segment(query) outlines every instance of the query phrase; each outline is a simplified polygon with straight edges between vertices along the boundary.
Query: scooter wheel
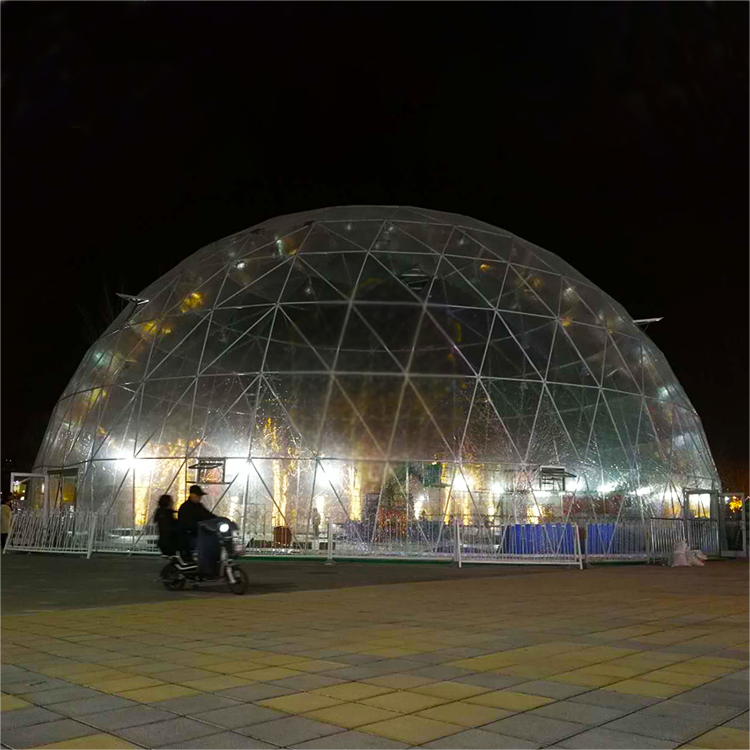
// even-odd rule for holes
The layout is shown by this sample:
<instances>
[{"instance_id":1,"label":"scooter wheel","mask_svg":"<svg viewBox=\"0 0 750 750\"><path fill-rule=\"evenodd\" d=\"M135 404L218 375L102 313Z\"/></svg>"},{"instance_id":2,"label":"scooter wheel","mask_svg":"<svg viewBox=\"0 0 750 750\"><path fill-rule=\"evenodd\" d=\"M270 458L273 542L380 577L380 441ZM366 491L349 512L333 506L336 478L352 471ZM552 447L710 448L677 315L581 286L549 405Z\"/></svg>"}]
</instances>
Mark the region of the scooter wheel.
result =
<instances>
[{"instance_id":1,"label":"scooter wheel","mask_svg":"<svg viewBox=\"0 0 750 750\"><path fill-rule=\"evenodd\" d=\"M165 587L166 588L171 591L181 590L185 585L185 578L180 573L174 564L169 564L161 571L161 577Z\"/></svg>"},{"instance_id":2,"label":"scooter wheel","mask_svg":"<svg viewBox=\"0 0 750 750\"><path fill-rule=\"evenodd\" d=\"M232 571L234 579L234 583L230 582L227 575L228 585L231 592L237 595L242 595L246 592L248 585L248 579L246 573L240 567L233 567Z\"/></svg>"}]
</instances>

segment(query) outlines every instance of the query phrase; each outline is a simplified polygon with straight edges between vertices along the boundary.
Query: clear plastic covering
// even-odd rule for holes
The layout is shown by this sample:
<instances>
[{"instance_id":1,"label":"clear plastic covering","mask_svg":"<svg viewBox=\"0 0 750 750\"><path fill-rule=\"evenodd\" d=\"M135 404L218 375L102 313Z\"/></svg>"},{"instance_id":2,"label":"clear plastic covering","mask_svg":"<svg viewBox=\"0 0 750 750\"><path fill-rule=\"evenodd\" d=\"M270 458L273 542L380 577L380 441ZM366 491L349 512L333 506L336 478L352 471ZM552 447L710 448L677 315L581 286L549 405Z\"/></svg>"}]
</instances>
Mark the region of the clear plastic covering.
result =
<instances>
[{"instance_id":1,"label":"clear plastic covering","mask_svg":"<svg viewBox=\"0 0 750 750\"><path fill-rule=\"evenodd\" d=\"M443 518L451 513L543 519L581 513L605 515L675 515L683 488L719 489L719 482L701 422L661 353L617 303L557 256L505 231L467 217L416 208L352 206L279 217L203 248L137 295L146 302L130 305L88 352L53 411L34 470L78 469L75 507L121 515L126 526L143 524L163 491L181 501L188 483L203 482L224 515L269 534L274 527L309 528L314 512L348 521L393 511Z\"/></svg>"}]
</instances>

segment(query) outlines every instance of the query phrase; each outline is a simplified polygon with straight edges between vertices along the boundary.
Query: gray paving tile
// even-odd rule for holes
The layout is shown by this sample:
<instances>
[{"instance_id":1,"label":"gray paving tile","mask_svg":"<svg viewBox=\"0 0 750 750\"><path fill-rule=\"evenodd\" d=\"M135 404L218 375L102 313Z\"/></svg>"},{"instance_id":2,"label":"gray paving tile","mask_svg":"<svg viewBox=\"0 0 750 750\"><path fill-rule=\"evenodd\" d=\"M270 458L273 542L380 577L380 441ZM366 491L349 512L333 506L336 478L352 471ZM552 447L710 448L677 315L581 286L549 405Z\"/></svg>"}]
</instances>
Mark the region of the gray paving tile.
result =
<instances>
[{"instance_id":1,"label":"gray paving tile","mask_svg":"<svg viewBox=\"0 0 750 750\"><path fill-rule=\"evenodd\" d=\"M749 716L748 712L744 712L730 721L723 725L731 728L742 729L740 730L750 731L750 725Z\"/></svg>"},{"instance_id":2,"label":"gray paving tile","mask_svg":"<svg viewBox=\"0 0 750 750\"><path fill-rule=\"evenodd\" d=\"M426 665L441 665L458 659L463 657L445 656L445 652L430 652L424 653L410 655L410 660Z\"/></svg>"},{"instance_id":3,"label":"gray paving tile","mask_svg":"<svg viewBox=\"0 0 750 750\"><path fill-rule=\"evenodd\" d=\"M147 724L174 718L173 713L143 705L133 706L86 715L86 723L107 731Z\"/></svg>"},{"instance_id":4,"label":"gray paving tile","mask_svg":"<svg viewBox=\"0 0 750 750\"><path fill-rule=\"evenodd\" d=\"M66 717L52 711L36 706L28 708L9 711L4 711L2 715L2 727L3 731L19 727L25 727L62 719Z\"/></svg>"},{"instance_id":5,"label":"gray paving tile","mask_svg":"<svg viewBox=\"0 0 750 750\"><path fill-rule=\"evenodd\" d=\"M574 696L569 699L574 702L578 702L601 706L626 711L634 711L657 703L660 699L643 696L639 696L620 693L615 691L596 690L589 692Z\"/></svg>"},{"instance_id":6,"label":"gray paving tile","mask_svg":"<svg viewBox=\"0 0 750 750\"><path fill-rule=\"evenodd\" d=\"M698 703L736 707L742 709L747 709L750 701L747 694L711 689L706 686L675 695L673 699L686 703Z\"/></svg>"},{"instance_id":7,"label":"gray paving tile","mask_svg":"<svg viewBox=\"0 0 750 750\"><path fill-rule=\"evenodd\" d=\"M494 674L490 672L485 672L458 678L453 681L471 685L496 689L501 689L517 685L529 681L525 678Z\"/></svg>"},{"instance_id":8,"label":"gray paving tile","mask_svg":"<svg viewBox=\"0 0 750 750\"><path fill-rule=\"evenodd\" d=\"M588 725L596 725L609 722L621 716L624 712L619 710L588 704L569 701L559 701L528 712L528 716L535 715Z\"/></svg>"},{"instance_id":9,"label":"gray paving tile","mask_svg":"<svg viewBox=\"0 0 750 750\"><path fill-rule=\"evenodd\" d=\"M232 707L219 709L191 715L195 719L227 728L233 729L284 718L287 714L250 703L246 703Z\"/></svg>"},{"instance_id":10,"label":"gray paving tile","mask_svg":"<svg viewBox=\"0 0 750 750\"><path fill-rule=\"evenodd\" d=\"M18 695L55 689L72 687L70 683L60 679L47 677L43 675L34 674L31 674L27 681L7 683L3 682L2 691L8 694Z\"/></svg>"},{"instance_id":11,"label":"gray paving tile","mask_svg":"<svg viewBox=\"0 0 750 750\"><path fill-rule=\"evenodd\" d=\"M602 728L610 730L681 742L685 742L690 738L707 731L715 725L712 721L689 718L689 713L682 717L647 714L639 711L615 720L607 724Z\"/></svg>"},{"instance_id":12,"label":"gray paving tile","mask_svg":"<svg viewBox=\"0 0 750 750\"><path fill-rule=\"evenodd\" d=\"M378 736L356 731L345 731L340 733L293 745L294 748L317 750L384 750L406 748L411 746Z\"/></svg>"},{"instance_id":13,"label":"gray paving tile","mask_svg":"<svg viewBox=\"0 0 750 750\"><path fill-rule=\"evenodd\" d=\"M558 747L576 750L654 750L675 748L678 743L671 741L608 730L598 727L557 743Z\"/></svg>"},{"instance_id":14,"label":"gray paving tile","mask_svg":"<svg viewBox=\"0 0 750 750\"><path fill-rule=\"evenodd\" d=\"M472 729L433 741L421 746L427 748L437 748L443 750L501 750L505 748L516 750L534 749L539 748L539 744L526 740L513 737L508 737L492 732L488 732L481 729Z\"/></svg>"},{"instance_id":15,"label":"gray paving tile","mask_svg":"<svg viewBox=\"0 0 750 750\"><path fill-rule=\"evenodd\" d=\"M674 716L681 717L686 716L690 718L703 720L712 722L717 725L738 715L742 710L742 708L693 703L687 706L684 702L673 700L666 700L640 710L640 713L651 715Z\"/></svg>"},{"instance_id":16,"label":"gray paving tile","mask_svg":"<svg viewBox=\"0 0 750 750\"><path fill-rule=\"evenodd\" d=\"M214 695L246 702L253 702L275 697L279 697L295 693L299 691L274 684L269 684L259 683L220 691L217 691Z\"/></svg>"},{"instance_id":17,"label":"gray paving tile","mask_svg":"<svg viewBox=\"0 0 750 750\"><path fill-rule=\"evenodd\" d=\"M30 674L29 670L13 665L4 664L0 666L0 682L4 683L23 682L27 680Z\"/></svg>"},{"instance_id":18,"label":"gray paving tile","mask_svg":"<svg viewBox=\"0 0 750 750\"><path fill-rule=\"evenodd\" d=\"M183 750L221 750L263 750L267 748L277 750L274 746L244 735L232 732L225 732L217 734L206 736L190 740L184 740L176 744L169 744L162 746L166 749Z\"/></svg>"},{"instance_id":19,"label":"gray paving tile","mask_svg":"<svg viewBox=\"0 0 750 750\"><path fill-rule=\"evenodd\" d=\"M532 715L528 713L522 713L482 726L483 730L493 732L507 736L520 738L547 745L579 732L583 729L581 724L555 719L546 718L539 715Z\"/></svg>"},{"instance_id":20,"label":"gray paving tile","mask_svg":"<svg viewBox=\"0 0 750 750\"><path fill-rule=\"evenodd\" d=\"M82 716L88 714L128 707L139 705L132 701L117 696L98 694L98 697L91 697L54 704L52 709L60 713L71 716Z\"/></svg>"},{"instance_id":21,"label":"gray paving tile","mask_svg":"<svg viewBox=\"0 0 750 750\"><path fill-rule=\"evenodd\" d=\"M344 732L344 728L308 719L298 716L293 716L247 727L239 730L241 733L281 747L286 747L329 735Z\"/></svg>"},{"instance_id":22,"label":"gray paving tile","mask_svg":"<svg viewBox=\"0 0 750 750\"><path fill-rule=\"evenodd\" d=\"M346 680L339 679L317 674L304 674L273 681L269 684L277 685L300 691L307 691L344 683Z\"/></svg>"},{"instance_id":23,"label":"gray paving tile","mask_svg":"<svg viewBox=\"0 0 750 750\"><path fill-rule=\"evenodd\" d=\"M591 690L590 687L579 686L540 680L526 682L514 685L514 691L529 694L559 699L559 700L580 694Z\"/></svg>"},{"instance_id":24,"label":"gray paving tile","mask_svg":"<svg viewBox=\"0 0 750 750\"><path fill-rule=\"evenodd\" d=\"M67 687L63 687L35 692L20 694L23 699L38 705L48 705L81 699L102 696L101 692L89 688L67 684Z\"/></svg>"},{"instance_id":25,"label":"gray paving tile","mask_svg":"<svg viewBox=\"0 0 750 750\"><path fill-rule=\"evenodd\" d=\"M323 673L327 676L347 681L353 681L383 676L387 674L392 674L394 670L379 663L372 663L374 664L359 665L336 669Z\"/></svg>"},{"instance_id":26,"label":"gray paving tile","mask_svg":"<svg viewBox=\"0 0 750 750\"><path fill-rule=\"evenodd\" d=\"M191 715L212 710L237 706L240 702L225 696L214 694L196 694L155 702L150 705L156 708L182 715Z\"/></svg>"},{"instance_id":27,"label":"gray paving tile","mask_svg":"<svg viewBox=\"0 0 750 750\"><path fill-rule=\"evenodd\" d=\"M182 746L184 740L190 740L217 733L217 728L185 717L180 717L145 725L113 730L113 733L130 741L151 748L169 744L173 746L177 743Z\"/></svg>"},{"instance_id":28,"label":"gray paving tile","mask_svg":"<svg viewBox=\"0 0 750 750\"><path fill-rule=\"evenodd\" d=\"M746 694L750 693L750 689L748 685L748 681L747 677L735 677L732 675L707 684L705 687L718 690Z\"/></svg>"},{"instance_id":29,"label":"gray paving tile","mask_svg":"<svg viewBox=\"0 0 750 750\"><path fill-rule=\"evenodd\" d=\"M470 647L459 647L440 651L440 654L448 657L447 661L452 661L470 658L485 655L494 651L488 648Z\"/></svg>"},{"instance_id":30,"label":"gray paving tile","mask_svg":"<svg viewBox=\"0 0 750 750\"><path fill-rule=\"evenodd\" d=\"M8 730L3 729L2 738L3 744L9 747L23 749L82 737L97 733L98 730L71 719L63 719L58 721L48 722L32 726L20 727Z\"/></svg>"}]
</instances>

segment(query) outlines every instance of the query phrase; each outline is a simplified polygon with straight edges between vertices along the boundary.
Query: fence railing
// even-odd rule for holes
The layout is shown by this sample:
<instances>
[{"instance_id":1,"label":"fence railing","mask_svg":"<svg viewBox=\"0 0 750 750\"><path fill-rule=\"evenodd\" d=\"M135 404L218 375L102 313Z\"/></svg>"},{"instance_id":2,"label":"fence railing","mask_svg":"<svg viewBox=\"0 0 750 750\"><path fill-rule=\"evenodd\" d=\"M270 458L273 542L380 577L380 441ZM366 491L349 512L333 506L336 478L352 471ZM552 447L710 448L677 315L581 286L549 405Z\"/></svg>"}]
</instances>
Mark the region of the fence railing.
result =
<instances>
[{"instance_id":1,"label":"fence railing","mask_svg":"<svg viewBox=\"0 0 750 750\"><path fill-rule=\"evenodd\" d=\"M621 521L619 522L589 522L586 527L586 540L585 544L586 556L589 561L622 560L647 560L649 556L649 538L648 527L644 522Z\"/></svg>"},{"instance_id":2,"label":"fence railing","mask_svg":"<svg viewBox=\"0 0 750 750\"><path fill-rule=\"evenodd\" d=\"M611 560L647 560L651 562L670 559L676 543L682 541L712 557L721 554L717 520L651 518L644 521L587 522L583 550L578 525L574 523L494 523L486 518L454 517L449 519L421 518L396 522L350 521L340 524L325 521L315 533L287 533L272 540L245 538L245 555L323 557L331 561L336 558L405 559L451 560L459 563L552 564L582 566L584 557L591 562ZM137 527L118 517L73 510L22 510L14 513L6 549L10 551L34 551L91 555L95 552L138 554L158 554L158 532L153 524Z\"/></svg>"},{"instance_id":3,"label":"fence railing","mask_svg":"<svg viewBox=\"0 0 750 750\"><path fill-rule=\"evenodd\" d=\"M4 551L35 551L92 555L92 534L95 522L95 514L88 512L61 511L45 513L39 510L21 510L13 513L8 539Z\"/></svg>"}]
</instances>

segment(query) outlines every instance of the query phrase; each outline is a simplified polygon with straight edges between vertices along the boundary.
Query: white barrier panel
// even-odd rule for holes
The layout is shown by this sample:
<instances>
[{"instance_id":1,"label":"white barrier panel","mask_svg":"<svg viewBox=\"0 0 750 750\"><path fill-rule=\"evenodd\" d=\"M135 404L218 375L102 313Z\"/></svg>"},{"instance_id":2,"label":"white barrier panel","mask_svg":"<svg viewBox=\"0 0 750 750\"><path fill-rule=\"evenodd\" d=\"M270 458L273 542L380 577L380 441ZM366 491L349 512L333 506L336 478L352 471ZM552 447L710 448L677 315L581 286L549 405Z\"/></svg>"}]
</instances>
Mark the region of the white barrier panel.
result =
<instances>
[{"instance_id":1,"label":"white barrier panel","mask_svg":"<svg viewBox=\"0 0 750 750\"><path fill-rule=\"evenodd\" d=\"M24 509L13 513L12 525L4 552L9 551L32 551L91 555L92 528L94 528L95 516L89 512L76 512L71 509L55 510L46 514L41 510L30 510Z\"/></svg>"}]
</instances>

